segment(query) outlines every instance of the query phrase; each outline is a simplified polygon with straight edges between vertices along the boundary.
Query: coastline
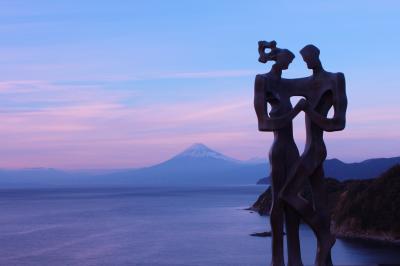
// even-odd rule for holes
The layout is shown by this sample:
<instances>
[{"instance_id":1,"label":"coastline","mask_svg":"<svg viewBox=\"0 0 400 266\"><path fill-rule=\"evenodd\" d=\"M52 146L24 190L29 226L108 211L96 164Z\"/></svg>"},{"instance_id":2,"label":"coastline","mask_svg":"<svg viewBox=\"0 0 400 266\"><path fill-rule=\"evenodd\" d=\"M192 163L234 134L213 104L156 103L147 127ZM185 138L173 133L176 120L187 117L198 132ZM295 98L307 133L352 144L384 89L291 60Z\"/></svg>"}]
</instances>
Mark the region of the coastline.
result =
<instances>
[{"instance_id":1,"label":"coastline","mask_svg":"<svg viewBox=\"0 0 400 266\"><path fill-rule=\"evenodd\" d=\"M389 232L380 231L376 231L368 230L370 231L355 230L347 229L343 227L336 227L332 222L331 228L331 232L339 239L343 240L356 241L360 241L366 243L370 243L383 245L398 246L400 247L400 238L396 238L394 235ZM264 232L259 232L250 234L251 236L264 237L271 237L271 231L266 231ZM252 206L251 207L244 209L252 213L257 212L261 216L270 216L267 214L261 214L259 208Z\"/></svg>"},{"instance_id":2,"label":"coastline","mask_svg":"<svg viewBox=\"0 0 400 266\"><path fill-rule=\"evenodd\" d=\"M381 232L369 230L370 231L360 231L352 230L341 228L335 228L332 232L338 239L351 240L361 241L367 243L374 243L384 245L400 246L400 239L393 236L393 234L386 232L381 231Z\"/></svg>"}]
</instances>

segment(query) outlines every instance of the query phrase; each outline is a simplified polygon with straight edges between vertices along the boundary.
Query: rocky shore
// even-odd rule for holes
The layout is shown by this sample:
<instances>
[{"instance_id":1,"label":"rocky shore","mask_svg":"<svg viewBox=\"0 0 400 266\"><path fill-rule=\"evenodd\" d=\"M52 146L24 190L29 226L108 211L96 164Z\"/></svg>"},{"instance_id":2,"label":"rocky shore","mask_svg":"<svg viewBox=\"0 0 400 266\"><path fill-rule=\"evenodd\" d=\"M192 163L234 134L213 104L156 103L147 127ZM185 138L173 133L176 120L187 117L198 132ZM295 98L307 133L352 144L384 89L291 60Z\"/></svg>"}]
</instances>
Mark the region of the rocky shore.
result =
<instances>
[{"instance_id":1,"label":"rocky shore","mask_svg":"<svg viewBox=\"0 0 400 266\"><path fill-rule=\"evenodd\" d=\"M358 240L359 240L378 243L385 244L400 246L400 239L397 235L390 232L378 231L372 231L354 230L350 228L341 227L335 229L334 232L337 238L345 239Z\"/></svg>"},{"instance_id":2,"label":"rocky shore","mask_svg":"<svg viewBox=\"0 0 400 266\"><path fill-rule=\"evenodd\" d=\"M390 244L400 245L400 165L397 164L376 178L364 180L350 180L341 182L331 178L326 178L326 185L329 201L329 208L332 219L331 231L335 233L338 238L354 239L358 239ZM271 191L269 187L257 200L250 208L262 215L268 215L271 205ZM311 190L307 187L303 193L304 198L311 199Z\"/></svg>"}]
</instances>

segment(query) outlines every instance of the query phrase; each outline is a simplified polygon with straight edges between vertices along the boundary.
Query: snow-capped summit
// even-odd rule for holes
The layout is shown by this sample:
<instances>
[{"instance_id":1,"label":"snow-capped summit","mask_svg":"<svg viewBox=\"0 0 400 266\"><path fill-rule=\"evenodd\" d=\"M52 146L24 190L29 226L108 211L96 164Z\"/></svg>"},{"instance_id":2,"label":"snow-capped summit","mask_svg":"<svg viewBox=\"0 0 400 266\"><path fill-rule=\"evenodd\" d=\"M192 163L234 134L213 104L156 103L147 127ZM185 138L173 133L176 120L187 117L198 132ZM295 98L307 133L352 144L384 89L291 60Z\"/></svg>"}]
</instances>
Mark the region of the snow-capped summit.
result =
<instances>
[{"instance_id":1,"label":"snow-capped summit","mask_svg":"<svg viewBox=\"0 0 400 266\"><path fill-rule=\"evenodd\" d=\"M195 143L189 147L181 153L176 156L175 158L185 158L183 157L190 158L210 158L223 160L228 161L237 162L238 160L231 158L220 153L209 148L205 145L201 143Z\"/></svg>"}]
</instances>

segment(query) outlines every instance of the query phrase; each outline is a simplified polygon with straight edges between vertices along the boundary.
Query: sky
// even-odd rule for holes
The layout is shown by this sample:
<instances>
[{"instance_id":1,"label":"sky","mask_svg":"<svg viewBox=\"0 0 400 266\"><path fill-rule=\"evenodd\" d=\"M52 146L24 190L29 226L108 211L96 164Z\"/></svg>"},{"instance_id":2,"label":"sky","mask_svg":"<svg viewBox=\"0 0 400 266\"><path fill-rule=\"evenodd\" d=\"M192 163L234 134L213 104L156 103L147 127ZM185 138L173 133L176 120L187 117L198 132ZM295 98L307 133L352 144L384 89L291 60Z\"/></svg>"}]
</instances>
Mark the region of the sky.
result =
<instances>
[{"instance_id":1,"label":"sky","mask_svg":"<svg viewBox=\"0 0 400 266\"><path fill-rule=\"evenodd\" d=\"M325 134L329 158L338 158L347 162L359 161L370 158L400 156L400 75L400 1L228 1L222 0L116 1L38 0L32 1L0 0L0 168L50 167L68 169L93 168L126 168L148 166L165 160L194 143L203 143L227 155L243 160L255 157L266 157L273 138L271 132L258 132L253 103L253 86L255 74L269 72L272 63L265 65L258 62L257 44L258 40L276 40L279 47L290 49L297 57L283 75L286 79L311 75L298 52L305 45L311 43L319 47L324 68L332 72L343 72L346 78L348 101L347 127L344 131ZM295 138L301 151L304 146L304 117L301 113L295 120Z\"/></svg>"}]
</instances>

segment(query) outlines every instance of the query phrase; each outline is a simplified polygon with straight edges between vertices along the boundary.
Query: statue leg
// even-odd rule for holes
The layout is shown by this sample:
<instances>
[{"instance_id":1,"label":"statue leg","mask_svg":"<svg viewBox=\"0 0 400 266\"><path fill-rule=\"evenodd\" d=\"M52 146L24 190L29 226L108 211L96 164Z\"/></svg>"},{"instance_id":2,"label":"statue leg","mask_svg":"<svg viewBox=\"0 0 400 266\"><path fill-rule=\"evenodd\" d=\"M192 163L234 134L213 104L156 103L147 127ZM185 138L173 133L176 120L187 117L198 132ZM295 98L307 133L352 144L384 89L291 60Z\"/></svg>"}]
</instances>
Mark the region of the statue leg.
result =
<instances>
[{"instance_id":1,"label":"statue leg","mask_svg":"<svg viewBox=\"0 0 400 266\"><path fill-rule=\"evenodd\" d=\"M330 234L330 225L331 221L328 206L328 199L324 179L324 172L322 163L310 177L310 183L312 191L313 196L314 208L320 215L324 224L324 230L327 230ZM326 265L333 265L331 255L331 247L329 247L326 263Z\"/></svg>"},{"instance_id":2,"label":"statue leg","mask_svg":"<svg viewBox=\"0 0 400 266\"><path fill-rule=\"evenodd\" d=\"M299 236L299 231L300 217L292 207L285 205L285 216L286 234L287 242L288 262L288 266L303 266L301 256Z\"/></svg>"},{"instance_id":3,"label":"statue leg","mask_svg":"<svg viewBox=\"0 0 400 266\"><path fill-rule=\"evenodd\" d=\"M299 195L306 182L308 178L314 171L312 165L306 164L307 158L301 157L299 161L296 163L296 167L293 168L280 194L281 199L294 209L311 227L314 230L318 228L316 220L319 218L314 215L314 209L312 204L305 199Z\"/></svg>"},{"instance_id":4,"label":"statue leg","mask_svg":"<svg viewBox=\"0 0 400 266\"><path fill-rule=\"evenodd\" d=\"M303 266L301 255L300 243L299 236L299 231L300 217L298 213L289 205L285 204L284 206L285 210L285 218L286 234L287 246L288 262L287 266ZM300 157L296 148L292 152L288 151L287 154L288 158L287 158L286 162L297 162ZM293 168L293 164L290 165L286 164L286 168L287 170L286 174L290 173L290 169Z\"/></svg>"},{"instance_id":5,"label":"statue leg","mask_svg":"<svg viewBox=\"0 0 400 266\"><path fill-rule=\"evenodd\" d=\"M281 199L297 211L307 224L310 226L317 238L319 245L317 256L317 261L316 265L326 265L326 257L329 255L327 250L330 250L335 241L334 237L326 229L326 224L323 218L319 213L315 211L313 205L302 197L299 194L306 181L314 172L317 167L313 162L317 161L313 158L301 157L297 164L294 172L290 175L288 180L280 194Z\"/></svg>"},{"instance_id":6,"label":"statue leg","mask_svg":"<svg viewBox=\"0 0 400 266\"><path fill-rule=\"evenodd\" d=\"M283 202L279 198L279 192L283 185L285 176L285 171L284 166L281 161L278 166L276 163L271 164L271 168L272 202L270 213L270 221L272 237L272 260L271 265L276 266L284 266L284 257L283 236L284 214Z\"/></svg>"}]
</instances>

